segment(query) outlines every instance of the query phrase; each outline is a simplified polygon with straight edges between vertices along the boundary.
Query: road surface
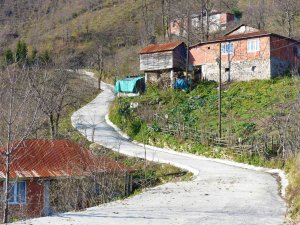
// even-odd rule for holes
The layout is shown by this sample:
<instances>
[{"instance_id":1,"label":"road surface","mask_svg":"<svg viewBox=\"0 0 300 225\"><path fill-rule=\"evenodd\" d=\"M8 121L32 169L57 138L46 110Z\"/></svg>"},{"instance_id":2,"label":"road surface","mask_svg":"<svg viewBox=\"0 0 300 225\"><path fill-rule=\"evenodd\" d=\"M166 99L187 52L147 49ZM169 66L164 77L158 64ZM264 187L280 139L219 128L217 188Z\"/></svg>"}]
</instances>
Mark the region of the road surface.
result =
<instances>
[{"instance_id":1,"label":"road surface","mask_svg":"<svg viewBox=\"0 0 300 225\"><path fill-rule=\"evenodd\" d=\"M121 201L117 201L88 209L81 212L72 212L61 214L57 216L47 217L29 220L19 223L41 225L45 224L70 225L96 224L111 225L131 225L135 224L142 225L150 224L157 225L214 225L275 225L284 224L286 211L286 204L279 194L279 187L275 177L264 172L241 168L202 158L202 157L154 148L147 148L147 159L159 162L170 163L194 172L194 178L189 182L168 183L148 190L143 193ZM97 96L94 100L73 114L72 119L72 124L91 140L112 149L131 156L144 157L144 148L127 140L112 128L105 120L110 105L114 98L111 86L102 83L103 92Z\"/></svg>"}]
</instances>

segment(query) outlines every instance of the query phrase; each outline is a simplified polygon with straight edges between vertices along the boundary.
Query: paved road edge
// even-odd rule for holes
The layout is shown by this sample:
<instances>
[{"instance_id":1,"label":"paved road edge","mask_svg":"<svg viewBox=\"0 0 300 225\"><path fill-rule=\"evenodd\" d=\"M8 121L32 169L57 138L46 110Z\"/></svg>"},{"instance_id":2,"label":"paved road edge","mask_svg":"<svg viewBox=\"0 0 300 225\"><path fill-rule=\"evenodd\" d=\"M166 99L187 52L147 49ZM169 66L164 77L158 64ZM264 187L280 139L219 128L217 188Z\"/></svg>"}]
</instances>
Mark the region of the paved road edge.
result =
<instances>
[{"instance_id":1,"label":"paved road edge","mask_svg":"<svg viewBox=\"0 0 300 225\"><path fill-rule=\"evenodd\" d=\"M144 146L147 148L153 149L153 150L165 152L176 155L183 155L191 158L195 158L224 164L241 168L246 169L262 172L269 173L269 174L278 176L280 179L279 183L281 188L280 191L281 197L286 198L286 189L288 185L288 180L286 175L284 171L280 169L273 169L261 167L257 167L255 166L222 159L209 158L202 156L181 152L177 152L171 149L164 148L160 148L153 146L149 145L145 145L136 141L131 140L126 133L122 132L120 128L112 122L109 118L109 114L108 113L105 117L105 122L110 126L124 138L133 143L143 147ZM186 167L183 165L175 164L172 162L168 162L174 165L188 170L194 174L196 176L197 176L199 172L190 167Z\"/></svg>"}]
</instances>

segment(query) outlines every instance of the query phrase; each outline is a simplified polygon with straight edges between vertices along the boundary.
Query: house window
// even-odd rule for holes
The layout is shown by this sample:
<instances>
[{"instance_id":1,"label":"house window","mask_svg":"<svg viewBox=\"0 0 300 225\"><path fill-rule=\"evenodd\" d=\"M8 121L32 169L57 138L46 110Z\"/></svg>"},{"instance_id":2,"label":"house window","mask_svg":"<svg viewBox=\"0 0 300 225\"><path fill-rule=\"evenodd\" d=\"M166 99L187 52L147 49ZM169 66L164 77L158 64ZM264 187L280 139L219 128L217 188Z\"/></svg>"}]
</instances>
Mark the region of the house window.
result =
<instances>
[{"instance_id":1,"label":"house window","mask_svg":"<svg viewBox=\"0 0 300 225\"><path fill-rule=\"evenodd\" d=\"M254 72L256 68L256 66L252 66L251 71Z\"/></svg>"},{"instance_id":2,"label":"house window","mask_svg":"<svg viewBox=\"0 0 300 225\"><path fill-rule=\"evenodd\" d=\"M254 39L256 40L248 40L247 45L247 52L256 52L260 50L260 43L259 39Z\"/></svg>"},{"instance_id":3,"label":"house window","mask_svg":"<svg viewBox=\"0 0 300 225\"><path fill-rule=\"evenodd\" d=\"M24 181L20 181L18 182L13 182L9 183L9 203L12 204L19 204L26 203L26 182Z\"/></svg>"},{"instance_id":4,"label":"house window","mask_svg":"<svg viewBox=\"0 0 300 225\"><path fill-rule=\"evenodd\" d=\"M230 72L230 68L225 68L225 72Z\"/></svg>"},{"instance_id":5,"label":"house window","mask_svg":"<svg viewBox=\"0 0 300 225\"><path fill-rule=\"evenodd\" d=\"M222 47L221 48L222 54L234 54L234 47L233 43L222 43Z\"/></svg>"}]
</instances>

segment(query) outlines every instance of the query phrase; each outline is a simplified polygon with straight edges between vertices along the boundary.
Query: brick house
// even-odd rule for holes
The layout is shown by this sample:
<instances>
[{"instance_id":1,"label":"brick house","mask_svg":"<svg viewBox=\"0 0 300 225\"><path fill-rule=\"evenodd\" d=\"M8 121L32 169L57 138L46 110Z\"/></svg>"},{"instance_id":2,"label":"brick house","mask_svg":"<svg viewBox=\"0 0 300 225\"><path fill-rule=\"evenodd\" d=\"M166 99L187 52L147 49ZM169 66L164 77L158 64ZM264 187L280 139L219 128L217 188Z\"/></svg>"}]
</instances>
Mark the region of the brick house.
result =
<instances>
[{"instance_id":1,"label":"brick house","mask_svg":"<svg viewBox=\"0 0 300 225\"><path fill-rule=\"evenodd\" d=\"M209 22L209 30L212 34L213 33L224 30L231 24L236 20L233 14L232 13L224 12L213 10L213 11L209 13L208 24ZM173 20L172 20L169 25L169 33L173 35L180 36L186 36L187 18L177 18ZM207 25L207 19L205 13L201 19L201 14L192 14L190 17L190 24L192 29L196 31L200 29L202 25L201 22L203 19L203 23L204 29Z\"/></svg>"},{"instance_id":2,"label":"brick house","mask_svg":"<svg viewBox=\"0 0 300 225\"><path fill-rule=\"evenodd\" d=\"M145 81L159 82L161 81L168 85L173 84L174 80L175 73L179 72L184 70L186 66L186 62L187 48L184 42L180 41L176 41L167 43L159 44L154 44L147 46L140 51L140 70L145 72Z\"/></svg>"},{"instance_id":3,"label":"brick house","mask_svg":"<svg viewBox=\"0 0 300 225\"><path fill-rule=\"evenodd\" d=\"M228 33L221 37L194 45L190 47L190 57L189 64L193 66L194 70L195 76L199 76L204 79L218 81L219 71L219 66L218 62L221 52L222 70L222 81L237 81L257 79L269 79L285 73L292 69L298 70L300 63L300 42L296 40L272 33L264 31L242 24Z\"/></svg>"},{"instance_id":4,"label":"brick house","mask_svg":"<svg viewBox=\"0 0 300 225\"><path fill-rule=\"evenodd\" d=\"M80 209L101 203L100 199L104 192L106 197L110 194L115 196L119 195L123 196L127 195L131 192L132 186L131 169L108 158L104 157L96 157L88 150L83 148L79 145L68 140L38 140L25 140L19 143L12 156L12 163L10 169L9 218L22 219L35 217L46 216L56 212ZM0 180L0 186L2 186L1 196L3 197L4 189L5 170L4 157L1 155ZM5 148L1 148L0 152L4 152ZM107 184L111 185L105 189Z\"/></svg>"}]
</instances>

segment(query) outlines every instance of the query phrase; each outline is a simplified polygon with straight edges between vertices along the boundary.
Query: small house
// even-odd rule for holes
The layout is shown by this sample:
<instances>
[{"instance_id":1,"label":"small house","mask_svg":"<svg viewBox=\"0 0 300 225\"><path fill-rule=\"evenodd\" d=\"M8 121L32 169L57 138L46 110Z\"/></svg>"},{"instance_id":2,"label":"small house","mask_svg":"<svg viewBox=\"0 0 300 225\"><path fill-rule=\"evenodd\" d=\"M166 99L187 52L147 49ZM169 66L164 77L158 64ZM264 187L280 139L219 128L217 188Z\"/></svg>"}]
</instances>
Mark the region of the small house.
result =
<instances>
[{"instance_id":1,"label":"small house","mask_svg":"<svg viewBox=\"0 0 300 225\"><path fill-rule=\"evenodd\" d=\"M205 13L201 14L194 14L190 15L190 28L195 31L199 30L203 27L205 29L207 29L207 25L208 23L209 32L211 33L215 33L219 31L222 31L227 29L229 25L233 24L237 19L232 13L225 12L221 12L216 10L212 10L209 14L208 12L209 17L207 18ZM180 36L186 36L188 22L186 17L184 18L177 18L171 21L169 25L169 33L173 35Z\"/></svg>"},{"instance_id":2,"label":"small house","mask_svg":"<svg viewBox=\"0 0 300 225\"><path fill-rule=\"evenodd\" d=\"M162 82L164 86L171 86L174 82L174 73L179 72L185 70L186 64L187 48L184 42L180 41L173 42L161 44L153 44L148 46L144 48L140 51L140 70L144 72L146 81L155 82Z\"/></svg>"},{"instance_id":3,"label":"small house","mask_svg":"<svg viewBox=\"0 0 300 225\"><path fill-rule=\"evenodd\" d=\"M300 42L291 38L286 37L266 31L261 30L242 24L228 33L224 36L215 39L200 43L190 47L190 52L189 63L194 69L195 76L199 76L203 79L219 81L219 63L221 58L221 65L222 81L242 81L256 79L269 79L283 74L291 70L299 70L300 60Z\"/></svg>"},{"instance_id":4,"label":"small house","mask_svg":"<svg viewBox=\"0 0 300 225\"><path fill-rule=\"evenodd\" d=\"M131 169L106 157L96 157L87 149L83 148L79 145L68 140L35 140L25 140L13 145L18 145L12 155L12 162L10 166L9 193L9 214L10 218L23 219L50 215L57 212L80 209L104 202L111 196L117 197L126 195L131 192ZM4 191L5 167L5 158L1 155L0 180L0 185ZM0 152L4 152L6 148L1 148ZM3 190L1 193L3 197Z\"/></svg>"}]
</instances>

